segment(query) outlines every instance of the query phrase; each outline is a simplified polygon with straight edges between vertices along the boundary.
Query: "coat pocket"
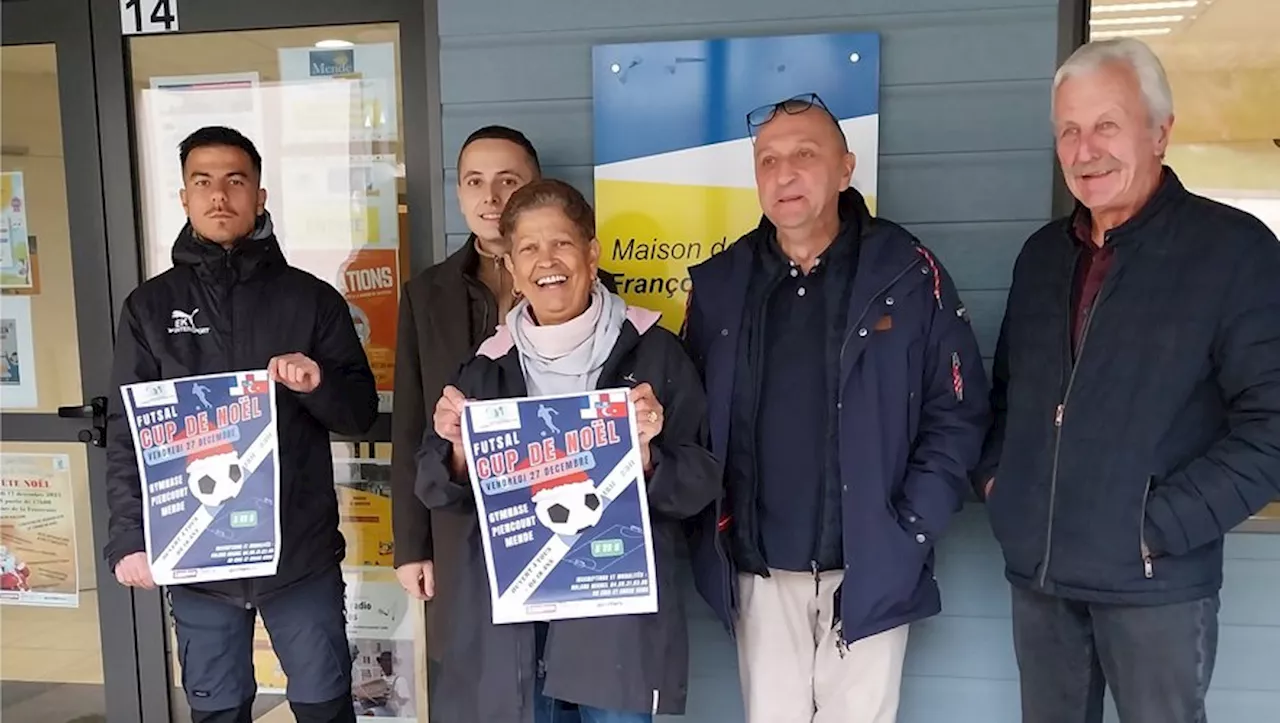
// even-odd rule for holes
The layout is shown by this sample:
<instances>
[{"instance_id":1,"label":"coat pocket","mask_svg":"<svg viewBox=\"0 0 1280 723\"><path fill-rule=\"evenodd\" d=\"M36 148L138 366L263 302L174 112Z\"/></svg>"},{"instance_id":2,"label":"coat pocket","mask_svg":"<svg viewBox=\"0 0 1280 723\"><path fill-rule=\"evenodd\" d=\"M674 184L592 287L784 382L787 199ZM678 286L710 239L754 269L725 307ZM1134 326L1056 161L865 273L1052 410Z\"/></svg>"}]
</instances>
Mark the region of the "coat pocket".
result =
<instances>
[{"instance_id":1,"label":"coat pocket","mask_svg":"<svg viewBox=\"0 0 1280 723\"><path fill-rule=\"evenodd\" d=\"M1140 552L1143 564L1144 578L1151 579L1154 575L1152 558L1145 535L1147 501L1151 491L1153 476L1148 475L1145 486L1140 508L1139 525Z\"/></svg>"}]
</instances>

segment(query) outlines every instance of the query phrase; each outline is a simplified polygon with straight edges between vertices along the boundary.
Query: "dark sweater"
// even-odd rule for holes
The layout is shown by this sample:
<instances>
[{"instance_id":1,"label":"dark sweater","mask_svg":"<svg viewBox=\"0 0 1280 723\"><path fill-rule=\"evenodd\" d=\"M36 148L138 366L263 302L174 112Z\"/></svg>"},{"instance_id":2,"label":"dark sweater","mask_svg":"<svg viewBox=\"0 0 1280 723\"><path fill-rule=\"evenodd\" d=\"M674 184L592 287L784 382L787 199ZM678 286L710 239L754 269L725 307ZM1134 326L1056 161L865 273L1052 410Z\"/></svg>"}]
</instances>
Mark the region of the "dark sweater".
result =
<instances>
[{"instance_id":1,"label":"dark sweater","mask_svg":"<svg viewBox=\"0 0 1280 723\"><path fill-rule=\"evenodd\" d=\"M737 551L746 568L762 572L761 567L793 571L824 571L842 568L843 561L835 415L835 378L848 304L848 288L856 267L858 220L849 212L838 236L807 275L784 255L772 231L758 246L743 325L745 343L739 348L740 368L748 372L735 377L734 414L742 421L731 430L738 452L729 458L730 474L740 487L745 482L754 487L758 534L740 540Z\"/></svg>"}]
</instances>

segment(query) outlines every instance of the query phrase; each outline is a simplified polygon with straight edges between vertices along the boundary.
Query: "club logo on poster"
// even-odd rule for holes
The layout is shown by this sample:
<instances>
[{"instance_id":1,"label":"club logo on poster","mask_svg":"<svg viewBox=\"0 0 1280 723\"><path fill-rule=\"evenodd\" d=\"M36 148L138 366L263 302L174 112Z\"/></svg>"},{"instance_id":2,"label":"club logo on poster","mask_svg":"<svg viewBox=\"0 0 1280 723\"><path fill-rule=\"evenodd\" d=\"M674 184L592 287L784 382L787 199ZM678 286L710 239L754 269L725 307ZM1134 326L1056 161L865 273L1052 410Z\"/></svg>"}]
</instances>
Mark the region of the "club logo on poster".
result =
<instances>
[{"instance_id":1,"label":"club logo on poster","mask_svg":"<svg viewBox=\"0 0 1280 723\"><path fill-rule=\"evenodd\" d=\"M657 585L647 496L632 405L626 389L575 394L467 403L463 416L463 439L483 536L495 624L649 613L657 611Z\"/></svg>"},{"instance_id":2,"label":"club logo on poster","mask_svg":"<svg viewBox=\"0 0 1280 723\"><path fill-rule=\"evenodd\" d=\"M133 436L142 484L146 548L156 584L167 585L268 576L276 574L279 551L279 466L274 385L264 370L199 376L123 386L122 393Z\"/></svg>"}]
</instances>

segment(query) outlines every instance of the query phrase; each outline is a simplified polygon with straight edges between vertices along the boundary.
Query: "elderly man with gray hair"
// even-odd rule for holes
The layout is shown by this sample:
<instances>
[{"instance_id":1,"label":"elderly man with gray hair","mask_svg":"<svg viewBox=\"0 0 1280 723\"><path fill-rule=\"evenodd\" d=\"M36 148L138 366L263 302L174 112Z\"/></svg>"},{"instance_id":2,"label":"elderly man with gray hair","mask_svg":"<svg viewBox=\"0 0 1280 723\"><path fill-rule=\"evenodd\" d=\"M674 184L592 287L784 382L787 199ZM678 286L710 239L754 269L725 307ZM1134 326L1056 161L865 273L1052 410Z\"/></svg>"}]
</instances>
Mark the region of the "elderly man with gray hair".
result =
<instances>
[{"instance_id":1,"label":"elderly man with gray hair","mask_svg":"<svg viewBox=\"0 0 1280 723\"><path fill-rule=\"evenodd\" d=\"M1225 534L1277 497L1280 486L1280 243L1258 218L1187 191L1164 161L1174 119L1170 88L1158 58L1139 40L1119 39L1089 43L1067 60L1054 78L1053 121L1058 156L1077 207L1070 217L1050 223L1029 238L1017 260L994 363L992 401L996 417L975 482L986 502L1012 587L1013 638L1020 672L1024 723L1101 723L1104 688L1109 686L1122 723L1192 723L1206 720L1204 701L1214 666Z\"/></svg>"}]
</instances>

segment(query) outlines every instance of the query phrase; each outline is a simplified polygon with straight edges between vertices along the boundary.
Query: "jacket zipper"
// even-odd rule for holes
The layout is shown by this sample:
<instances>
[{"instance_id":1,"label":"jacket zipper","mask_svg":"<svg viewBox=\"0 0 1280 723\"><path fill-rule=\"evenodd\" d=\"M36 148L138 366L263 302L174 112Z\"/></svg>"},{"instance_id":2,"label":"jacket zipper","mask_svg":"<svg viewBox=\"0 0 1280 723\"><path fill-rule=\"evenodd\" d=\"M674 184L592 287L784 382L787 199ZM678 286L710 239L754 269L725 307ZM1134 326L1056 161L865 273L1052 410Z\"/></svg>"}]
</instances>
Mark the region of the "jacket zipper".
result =
<instances>
[{"instance_id":1,"label":"jacket zipper","mask_svg":"<svg viewBox=\"0 0 1280 723\"><path fill-rule=\"evenodd\" d=\"M227 327L225 340L229 364L232 369L238 369L235 335L235 323L234 288L237 278L232 262L232 250L223 250L222 263L223 270L222 279L222 300L226 311ZM254 583L252 579L245 579L241 582L244 593L244 609L249 610L254 610ZM283 500L276 500L279 505Z\"/></svg>"},{"instance_id":2,"label":"jacket zipper","mask_svg":"<svg viewBox=\"0 0 1280 723\"><path fill-rule=\"evenodd\" d=\"M735 620L737 604L732 591L733 582L731 578L733 574L730 558L721 538L720 522L724 514L724 506L722 500L717 500L715 507L715 518L713 523L712 538L713 548L727 574L719 576L725 603L730 612L730 621ZM729 627L731 637L737 640L736 627L731 623Z\"/></svg>"},{"instance_id":3,"label":"jacket zipper","mask_svg":"<svg viewBox=\"0 0 1280 723\"><path fill-rule=\"evenodd\" d=\"M1145 511L1152 483L1152 477L1148 476L1144 490L1142 501L1139 523L1140 537L1140 550L1143 562L1144 576L1147 580L1153 578L1153 565L1149 548L1145 539Z\"/></svg>"},{"instance_id":4,"label":"jacket zipper","mask_svg":"<svg viewBox=\"0 0 1280 723\"><path fill-rule=\"evenodd\" d=\"M493 333L494 323L490 318L491 313L496 317L498 313L498 305L496 297L485 286L486 295L484 298L484 312L482 324L481 341L485 340Z\"/></svg>"},{"instance_id":5,"label":"jacket zipper","mask_svg":"<svg viewBox=\"0 0 1280 723\"><path fill-rule=\"evenodd\" d=\"M763 387L763 347L767 325L769 300L782 281L780 277L772 280L753 312L757 316L750 351L753 367L757 371L753 376L754 386L751 412L753 445L758 434L758 424L761 392ZM748 499L758 504L760 469L758 455L752 452L752 472ZM764 564L764 577L770 577L763 547L760 543L760 528L758 520L754 515L752 529L747 530L755 541L759 556Z\"/></svg>"},{"instance_id":6,"label":"jacket zipper","mask_svg":"<svg viewBox=\"0 0 1280 723\"><path fill-rule=\"evenodd\" d=\"M1073 356L1071 370L1063 396L1054 413L1054 441L1048 521L1044 554L1042 560L1039 585L1043 588L1047 582L1047 575L1051 556L1052 540L1061 439L1061 433L1066 407L1083 354L1092 324L1115 269L1113 267L1100 287L1082 329L1080 342ZM1070 317L1071 300L1069 294L1067 340L1068 344L1072 344Z\"/></svg>"},{"instance_id":7,"label":"jacket zipper","mask_svg":"<svg viewBox=\"0 0 1280 723\"><path fill-rule=\"evenodd\" d=\"M847 324L848 330L842 342L838 358L837 381L837 411L836 416L837 440L841 437L840 432L842 413L841 400L843 396L843 360L847 346L853 335L853 329L860 328L863 321L875 302L921 262L917 259L897 274L882 288L874 294L852 324ZM811 564L815 585L815 598L820 595L820 574L818 560L820 550L816 550ZM816 544L821 545L821 529L825 504L825 496L820 495L818 509L818 538ZM843 484L837 479L837 488L843 490ZM843 505L843 492L840 499Z\"/></svg>"},{"instance_id":8,"label":"jacket zipper","mask_svg":"<svg viewBox=\"0 0 1280 723\"><path fill-rule=\"evenodd\" d=\"M516 670L517 674L517 692L521 700L526 700L523 686L523 682L525 669L522 660L522 641L517 634L515 644L515 658L517 662ZM538 659L536 653L536 630L535 632L535 677L537 671ZM538 704L537 696L535 694L532 699L535 709ZM536 678L535 680L535 690L536 688Z\"/></svg>"}]
</instances>

